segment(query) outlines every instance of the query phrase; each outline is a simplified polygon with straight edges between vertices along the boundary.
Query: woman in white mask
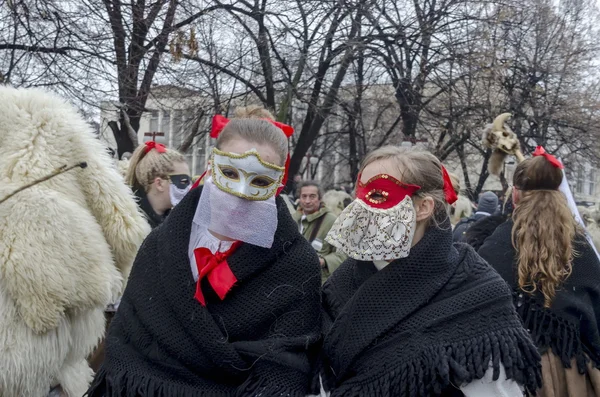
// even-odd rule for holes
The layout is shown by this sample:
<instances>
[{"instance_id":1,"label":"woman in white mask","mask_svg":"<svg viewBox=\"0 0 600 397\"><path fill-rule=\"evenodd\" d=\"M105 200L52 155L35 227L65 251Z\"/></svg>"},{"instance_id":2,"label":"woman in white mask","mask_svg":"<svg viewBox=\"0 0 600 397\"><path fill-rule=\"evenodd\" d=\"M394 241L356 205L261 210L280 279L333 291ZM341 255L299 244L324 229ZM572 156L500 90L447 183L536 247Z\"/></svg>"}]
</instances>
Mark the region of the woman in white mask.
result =
<instances>
[{"instance_id":1,"label":"woman in white mask","mask_svg":"<svg viewBox=\"0 0 600 397\"><path fill-rule=\"evenodd\" d=\"M132 156L126 178L127 183L131 186L139 200L138 202L152 228L156 227L163 222L171 208L178 204L191 188L191 180L190 171L183 155L174 149L169 149L159 143L150 141L139 146L135 151Z\"/></svg>"},{"instance_id":2,"label":"woman in white mask","mask_svg":"<svg viewBox=\"0 0 600 397\"><path fill-rule=\"evenodd\" d=\"M330 231L327 240L350 257L323 286L324 326L321 378L324 389L333 396L386 396L403 397L448 396L523 396L525 390L534 392L540 385L540 357L527 332L522 326L513 306L511 292L497 273L467 245L452 245L452 232L447 209L457 199L448 174L437 158L430 153L389 146L379 149L366 156L357 181L356 200L344 210Z\"/></svg>"},{"instance_id":3,"label":"woman in white mask","mask_svg":"<svg viewBox=\"0 0 600 397\"><path fill-rule=\"evenodd\" d=\"M124 155L124 162L126 157L130 157L128 168L125 176L127 184L131 186L137 199L138 205L152 229L160 225L166 217L173 206L179 202L191 188L191 182L190 171L183 155L176 150L168 149L163 145L152 140L139 146L131 156ZM105 344L104 339L88 359L91 368L96 371L100 368L105 356ZM105 313L108 328L114 316L118 302L108 307Z\"/></svg>"},{"instance_id":4,"label":"woman in white mask","mask_svg":"<svg viewBox=\"0 0 600 397\"><path fill-rule=\"evenodd\" d=\"M163 224L149 235L136 258L124 295L107 337L106 359L91 388L89 396L124 396L306 396L311 385L315 345L320 335L320 274L318 257L310 245L299 233L284 202L278 195L285 180L290 127L273 121L264 109L253 108L243 116L230 120L215 115L211 136L218 138L212 156L210 175L201 187L194 187L171 212Z\"/></svg>"}]
</instances>

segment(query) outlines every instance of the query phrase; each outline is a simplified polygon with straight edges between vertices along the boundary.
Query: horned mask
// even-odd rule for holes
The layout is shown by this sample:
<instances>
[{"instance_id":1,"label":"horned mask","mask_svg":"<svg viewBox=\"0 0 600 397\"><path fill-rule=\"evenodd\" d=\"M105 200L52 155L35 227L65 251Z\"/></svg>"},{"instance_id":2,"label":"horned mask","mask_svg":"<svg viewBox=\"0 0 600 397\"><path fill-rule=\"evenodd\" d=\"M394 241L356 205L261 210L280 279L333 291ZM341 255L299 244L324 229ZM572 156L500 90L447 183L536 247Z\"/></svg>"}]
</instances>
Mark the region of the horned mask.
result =
<instances>
[{"instance_id":1,"label":"horned mask","mask_svg":"<svg viewBox=\"0 0 600 397\"><path fill-rule=\"evenodd\" d=\"M483 133L482 142L484 146L493 150L492 157L490 158L488 170L492 175L499 175L502 169L506 156L511 155L515 156L518 162L524 161L524 157L521 151L519 140L515 134L505 122L511 117L511 113L505 113L497 116L493 123L487 126Z\"/></svg>"}]
</instances>

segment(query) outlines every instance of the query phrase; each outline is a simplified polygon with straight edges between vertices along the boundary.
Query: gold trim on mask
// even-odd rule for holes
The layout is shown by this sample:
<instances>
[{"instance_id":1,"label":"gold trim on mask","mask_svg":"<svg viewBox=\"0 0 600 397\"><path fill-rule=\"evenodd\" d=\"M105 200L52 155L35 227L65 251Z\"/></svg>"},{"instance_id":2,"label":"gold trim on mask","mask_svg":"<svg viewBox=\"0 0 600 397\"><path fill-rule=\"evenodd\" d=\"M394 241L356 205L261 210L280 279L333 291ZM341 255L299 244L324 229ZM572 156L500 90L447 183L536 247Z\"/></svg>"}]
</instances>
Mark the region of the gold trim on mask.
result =
<instances>
[{"instance_id":1,"label":"gold trim on mask","mask_svg":"<svg viewBox=\"0 0 600 397\"><path fill-rule=\"evenodd\" d=\"M213 147L213 153L210 160L214 165L214 156L215 154L234 159L242 159L251 156L255 156L262 165L268 168L281 172L279 178L267 186L261 187L257 186L253 186L254 188L263 189L267 189L273 186L274 183L280 185L283 179L285 171L285 167L281 167L270 163L265 162L261 159L259 154L254 150L249 151L241 155L221 151ZM246 199L252 201L265 201L276 195L278 189L274 189L272 192L268 192L264 195L260 197L260 191L255 194L251 192L251 195L245 195L231 189L227 180L223 186L217 179L218 176L215 176L214 184L219 189L240 198ZM238 183L240 180L233 180L227 177L221 172L220 176ZM246 171L241 169L238 171L242 171L246 177ZM273 179L265 175L264 174L264 178Z\"/></svg>"},{"instance_id":2,"label":"gold trim on mask","mask_svg":"<svg viewBox=\"0 0 600 397\"><path fill-rule=\"evenodd\" d=\"M280 166L263 161L259 154L256 150L251 150L242 154L236 154L228 152L224 152L216 148L213 148L213 154L215 154L234 159L243 159L251 156L255 156L262 165L273 170L282 172L286 171L284 166Z\"/></svg>"}]
</instances>

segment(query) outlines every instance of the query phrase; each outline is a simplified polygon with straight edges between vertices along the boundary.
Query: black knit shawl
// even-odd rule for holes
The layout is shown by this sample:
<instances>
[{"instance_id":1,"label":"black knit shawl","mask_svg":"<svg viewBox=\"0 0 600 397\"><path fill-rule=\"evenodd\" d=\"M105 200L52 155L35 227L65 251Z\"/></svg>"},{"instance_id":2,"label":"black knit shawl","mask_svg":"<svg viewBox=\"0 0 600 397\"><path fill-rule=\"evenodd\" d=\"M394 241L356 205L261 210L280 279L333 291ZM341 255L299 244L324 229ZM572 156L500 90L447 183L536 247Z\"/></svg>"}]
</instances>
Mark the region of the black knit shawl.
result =
<instances>
[{"instance_id":1,"label":"black knit shawl","mask_svg":"<svg viewBox=\"0 0 600 397\"><path fill-rule=\"evenodd\" d=\"M466 244L457 244L453 247L450 225L447 220L441 228L431 227L420 242L412 249L409 257L395 261L378 272L372 262L346 261L325 284L323 292L326 332L323 351L322 364L326 388L332 390L332 396L408 396L412 397L462 395L455 387L481 378L492 364L496 380L499 375L499 364L502 363L508 376L532 390L540 386L540 356L514 310L508 285Z\"/></svg>"},{"instance_id":2,"label":"black knit shawl","mask_svg":"<svg viewBox=\"0 0 600 397\"><path fill-rule=\"evenodd\" d=\"M191 191L162 224L149 235L138 253L123 297L106 339L106 358L90 389L90 396L258 396L305 396L310 384L312 348L320 335L320 274L318 258L314 250L299 233L283 201L277 198L278 227L272 249L267 249L247 244L241 246L227 260L238 281L222 302L207 282L202 285L207 307L202 306L194 299L195 287L188 257L188 246L192 221L201 192L201 187Z\"/></svg>"},{"instance_id":3,"label":"black knit shawl","mask_svg":"<svg viewBox=\"0 0 600 397\"><path fill-rule=\"evenodd\" d=\"M518 279L516 259L517 254L512 244L511 236L513 224L512 220L497 228L493 235L488 238L478 253L487 260L511 286L514 292L514 302L526 328L530 331L534 341L542 353L550 349L559 357L566 368L571 368L571 360L575 357L580 374L587 371L586 364L590 358L596 367L600 367L600 337L598 325L600 318L600 263L593 249L584 237L578 237L574 245L577 255L574 260L572 274L557 291L550 309L545 309L543 296L539 293L532 296L522 291L518 286Z\"/></svg>"}]
</instances>

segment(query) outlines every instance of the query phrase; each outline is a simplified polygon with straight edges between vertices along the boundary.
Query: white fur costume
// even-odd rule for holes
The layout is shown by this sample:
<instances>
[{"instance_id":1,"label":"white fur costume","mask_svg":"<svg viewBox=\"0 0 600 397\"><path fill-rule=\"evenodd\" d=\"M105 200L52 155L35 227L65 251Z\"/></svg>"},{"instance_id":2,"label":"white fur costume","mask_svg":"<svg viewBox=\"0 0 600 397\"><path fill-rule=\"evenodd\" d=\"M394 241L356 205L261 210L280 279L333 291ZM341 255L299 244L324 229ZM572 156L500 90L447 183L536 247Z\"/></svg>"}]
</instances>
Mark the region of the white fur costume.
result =
<instances>
[{"instance_id":1,"label":"white fur costume","mask_svg":"<svg viewBox=\"0 0 600 397\"><path fill-rule=\"evenodd\" d=\"M14 89L0 86L0 198L22 186L51 172L59 167L85 161L89 166L85 169L75 169L22 191L0 205L0 397L42 397L47 395L51 386L59 384L70 397L79 397L85 392L93 374L85 360L104 333L104 307L118 297L139 245L149 230L147 223L139 213L130 190L126 187L103 146L74 108L58 97L39 90Z\"/></svg>"},{"instance_id":2,"label":"white fur costume","mask_svg":"<svg viewBox=\"0 0 600 397\"><path fill-rule=\"evenodd\" d=\"M454 211L451 217L451 221L452 225L456 225L461 219L470 217L472 215L473 207L471 201L465 196L459 194L457 202L454 205Z\"/></svg>"},{"instance_id":3,"label":"white fur costume","mask_svg":"<svg viewBox=\"0 0 600 397\"><path fill-rule=\"evenodd\" d=\"M324 204L331 212L337 216L339 216L344 209L345 208L344 201L348 201L349 202L353 200L351 196L345 192L336 190L331 190L326 192L323 196L322 200Z\"/></svg>"}]
</instances>

